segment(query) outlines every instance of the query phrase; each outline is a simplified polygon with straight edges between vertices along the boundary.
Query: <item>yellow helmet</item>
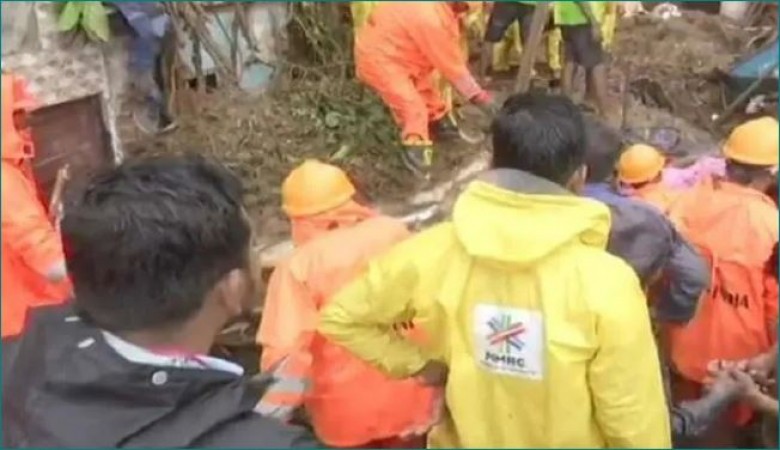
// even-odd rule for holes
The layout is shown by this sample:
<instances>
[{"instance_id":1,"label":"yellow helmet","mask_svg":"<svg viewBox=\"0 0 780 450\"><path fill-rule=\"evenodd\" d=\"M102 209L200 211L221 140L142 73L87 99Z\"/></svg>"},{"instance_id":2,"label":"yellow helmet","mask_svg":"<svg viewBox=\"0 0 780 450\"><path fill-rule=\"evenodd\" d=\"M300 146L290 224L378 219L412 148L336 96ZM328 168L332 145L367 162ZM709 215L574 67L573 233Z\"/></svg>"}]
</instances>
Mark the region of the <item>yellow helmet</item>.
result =
<instances>
[{"instance_id":1,"label":"yellow helmet","mask_svg":"<svg viewBox=\"0 0 780 450\"><path fill-rule=\"evenodd\" d=\"M337 167L316 160L310 159L293 169L284 181L282 187L282 207L289 217L295 217L315 215L335 208L349 201L355 195L355 188L344 171Z\"/></svg>"},{"instance_id":2,"label":"yellow helmet","mask_svg":"<svg viewBox=\"0 0 780 450\"><path fill-rule=\"evenodd\" d=\"M744 164L764 166L778 166L778 159L780 132L777 120L771 117L763 117L748 121L738 126L732 131L723 148L723 153L726 158Z\"/></svg>"},{"instance_id":3,"label":"yellow helmet","mask_svg":"<svg viewBox=\"0 0 780 450\"><path fill-rule=\"evenodd\" d=\"M656 148L643 144L635 144L628 148L621 156L618 163L618 177L619 181L627 184L637 184L651 181L659 175L665 166L665 158Z\"/></svg>"}]
</instances>

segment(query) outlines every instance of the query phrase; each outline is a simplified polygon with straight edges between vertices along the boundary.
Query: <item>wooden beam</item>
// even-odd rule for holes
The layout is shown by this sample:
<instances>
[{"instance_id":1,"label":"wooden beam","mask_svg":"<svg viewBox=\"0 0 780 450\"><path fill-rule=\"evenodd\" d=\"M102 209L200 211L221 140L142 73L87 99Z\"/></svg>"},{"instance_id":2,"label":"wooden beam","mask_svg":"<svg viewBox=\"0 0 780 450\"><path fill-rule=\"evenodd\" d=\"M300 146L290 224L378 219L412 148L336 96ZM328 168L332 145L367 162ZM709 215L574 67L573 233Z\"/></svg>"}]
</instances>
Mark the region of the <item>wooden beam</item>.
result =
<instances>
[{"instance_id":1,"label":"wooden beam","mask_svg":"<svg viewBox=\"0 0 780 450\"><path fill-rule=\"evenodd\" d=\"M523 48L515 91L519 93L526 92L530 87L531 77L539 48L542 40L545 26L549 19L551 1L542 1L536 3L529 32L527 41L523 43Z\"/></svg>"}]
</instances>

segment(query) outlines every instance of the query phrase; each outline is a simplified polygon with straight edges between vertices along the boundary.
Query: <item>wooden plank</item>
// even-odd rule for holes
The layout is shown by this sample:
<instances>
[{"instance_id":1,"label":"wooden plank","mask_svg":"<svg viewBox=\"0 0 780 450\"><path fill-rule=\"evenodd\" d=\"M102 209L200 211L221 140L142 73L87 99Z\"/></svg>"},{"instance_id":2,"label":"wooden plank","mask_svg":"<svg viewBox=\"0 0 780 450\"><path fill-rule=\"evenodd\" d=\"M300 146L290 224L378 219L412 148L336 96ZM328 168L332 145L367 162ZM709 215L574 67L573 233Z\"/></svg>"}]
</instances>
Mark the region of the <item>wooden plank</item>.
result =
<instances>
[{"instance_id":1,"label":"wooden plank","mask_svg":"<svg viewBox=\"0 0 780 450\"><path fill-rule=\"evenodd\" d=\"M542 39L545 27L549 19L550 9L551 2L547 1L537 2L533 15L530 30L527 41L523 43L523 48L515 91L519 93L528 91L530 85L533 68Z\"/></svg>"}]
</instances>

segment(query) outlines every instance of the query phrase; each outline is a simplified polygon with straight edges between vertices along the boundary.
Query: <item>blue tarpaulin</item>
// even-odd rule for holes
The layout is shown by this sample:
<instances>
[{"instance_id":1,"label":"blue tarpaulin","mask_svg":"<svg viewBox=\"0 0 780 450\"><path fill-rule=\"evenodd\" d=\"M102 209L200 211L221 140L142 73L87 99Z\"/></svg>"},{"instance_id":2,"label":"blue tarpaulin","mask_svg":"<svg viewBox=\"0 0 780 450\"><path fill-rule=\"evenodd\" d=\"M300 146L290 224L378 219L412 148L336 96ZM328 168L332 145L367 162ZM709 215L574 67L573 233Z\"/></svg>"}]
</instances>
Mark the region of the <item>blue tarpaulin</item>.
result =
<instances>
[{"instance_id":1,"label":"blue tarpaulin","mask_svg":"<svg viewBox=\"0 0 780 450\"><path fill-rule=\"evenodd\" d=\"M778 40L775 40L774 42L755 53L747 57L740 60L733 68L730 73L731 77L739 79L749 79L753 81L760 77L768 70L774 70L774 74L769 76L776 79L778 78L777 67L779 58L778 51L779 51Z\"/></svg>"}]
</instances>

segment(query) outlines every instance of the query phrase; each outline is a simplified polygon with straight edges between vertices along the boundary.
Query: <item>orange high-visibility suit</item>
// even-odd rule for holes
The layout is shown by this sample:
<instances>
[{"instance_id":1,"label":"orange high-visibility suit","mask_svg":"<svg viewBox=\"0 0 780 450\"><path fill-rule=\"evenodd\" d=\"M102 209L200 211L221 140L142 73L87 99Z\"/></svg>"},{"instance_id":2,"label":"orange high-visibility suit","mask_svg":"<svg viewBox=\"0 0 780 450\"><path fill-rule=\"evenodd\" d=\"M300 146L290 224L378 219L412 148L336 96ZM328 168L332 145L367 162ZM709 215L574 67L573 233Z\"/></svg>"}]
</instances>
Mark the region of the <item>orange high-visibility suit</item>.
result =
<instances>
[{"instance_id":1,"label":"orange high-visibility suit","mask_svg":"<svg viewBox=\"0 0 780 450\"><path fill-rule=\"evenodd\" d=\"M650 204L659 209L665 214L667 214L671 206L681 193L680 191L669 187L660 182L654 182L633 190L632 195L636 198Z\"/></svg>"},{"instance_id":2,"label":"orange high-visibility suit","mask_svg":"<svg viewBox=\"0 0 780 450\"><path fill-rule=\"evenodd\" d=\"M715 360L744 360L769 350L776 341L778 310L776 290L766 288L774 282L764 268L778 239L778 209L767 196L756 190L719 179L703 181L689 191L682 194L669 211L670 218L684 236L694 244L708 261L713 273L712 284L692 321L687 326L670 326L667 333L670 356L675 371L689 382L680 385L680 396L697 396L695 386L703 384L706 376L708 363ZM751 416L744 410L733 420L742 425Z\"/></svg>"},{"instance_id":3,"label":"orange high-visibility suit","mask_svg":"<svg viewBox=\"0 0 780 450\"><path fill-rule=\"evenodd\" d=\"M465 99L470 100L487 96L471 74L467 65L467 57L461 46L461 34L459 18L451 2L379 2L370 16L366 25L361 28L356 39L355 52L356 70L358 78L377 92L391 111L402 130L403 142L416 141L430 142L429 123L443 118L449 111L436 86L435 73L440 73Z\"/></svg>"},{"instance_id":4,"label":"orange high-visibility suit","mask_svg":"<svg viewBox=\"0 0 780 450\"><path fill-rule=\"evenodd\" d=\"M319 311L339 289L358 275L372 258L384 252L410 235L403 223L381 215L352 201L353 187L344 177L340 189L329 189L326 182L318 182L309 173L323 169L337 177L336 168L309 160L287 178L283 192L305 189L328 199L327 209L295 208L286 194L285 209L291 218L292 236L296 248L292 256L277 267L270 280L257 340L262 347L261 367L264 371L286 357L310 364L309 376L310 390L303 400L317 435L328 445L342 447L396 447L384 443L431 420L433 391L414 380L394 380L316 333Z\"/></svg>"},{"instance_id":5,"label":"orange high-visibility suit","mask_svg":"<svg viewBox=\"0 0 780 450\"><path fill-rule=\"evenodd\" d=\"M768 300L773 294L766 289L768 275L764 268L778 239L778 209L766 195L756 190L719 179L710 179L700 183L690 191L683 193L670 209L670 218L684 235L688 237L704 254L717 276L713 278L713 283L695 318L686 326L673 332L672 357L678 370L689 379L701 382L706 376L706 364L715 359L734 360L745 359L768 350L776 339L778 304Z\"/></svg>"},{"instance_id":6,"label":"orange high-visibility suit","mask_svg":"<svg viewBox=\"0 0 780 450\"><path fill-rule=\"evenodd\" d=\"M780 157L780 124L770 116L748 121L734 129L723 146L723 155L727 161L725 178L714 176L704 179L673 202L668 213L671 220L688 240L697 247L708 262L712 272L710 288L699 305L699 310L687 326L668 326L666 334L672 366L678 376L673 385L675 401L701 397L708 364L717 360L743 360L768 351L777 341L778 307L774 275L764 269L778 242L778 211L776 203L762 191L765 183L775 176ZM753 413L746 404L737 404L729 413L730 424L721 424L717 428L733 446L737 430L748 422ZM738 177L742 166L752 168L754 174L749 177L747 186L740 184L728 177Z\"/></svg>"},{"instance_id":7,"label":"orange high-visibility suit","mask_svg":"<svg viewBox=\"0 0 780 450\"><path fill-rule=\"evenodd\" d=\"M11 75L2 74L2 172L0 176L2 183L2 337L15 335L22 331L28 309L35 306L59 303L65 300L70 293L68 282L52 283L45 277L51 269L65 260L59 235L55 230L40 199L31 168L30 161L34 154L31 137L27 131L18 129L14 118L15 114L21 116L33 108L33 102L21 80Z\"/></svg>"}]
</instances>

